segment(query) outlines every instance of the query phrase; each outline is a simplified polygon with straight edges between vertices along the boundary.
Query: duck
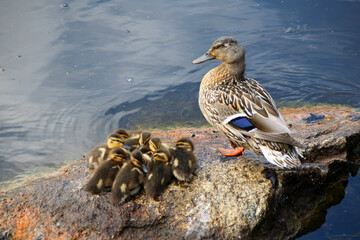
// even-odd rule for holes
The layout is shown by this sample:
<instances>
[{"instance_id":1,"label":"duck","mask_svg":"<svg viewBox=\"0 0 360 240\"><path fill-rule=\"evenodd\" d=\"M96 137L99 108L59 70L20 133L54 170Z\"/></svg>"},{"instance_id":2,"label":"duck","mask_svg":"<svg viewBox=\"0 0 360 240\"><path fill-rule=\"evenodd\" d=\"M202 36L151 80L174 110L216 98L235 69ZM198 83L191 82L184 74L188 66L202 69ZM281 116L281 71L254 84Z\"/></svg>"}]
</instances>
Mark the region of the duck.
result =
<instances>
[{"instance_id":1,"label":"duck","mask_svg":"<svg viewBox=\"0 0 360 240\"><path fill-rule=\"evenodd\" d=\"M162 148L162 144L163 146L161 139L157 137L152 137L149 141L149 148L151 152L155 152L161 148Z\"/></svg>"},{"instance_id":2,"label":"duck","mask_svg":"<svg viewBox=\"0 0 360 240\"><path fill-rule=\"evenodd\" d=\"M124 138L120 136L122 135L115 133L113 133L108 136L107 141L106 143L101 144L97 146L92 149L87 157L88 162L90 170L91 169L96 169L101 163L107 159L111 149L120 147L129 148L126 144Z\"/></svg>"},{"instance_id":3,"label":"duck","mask_svg":"<svg viewBox=\"0 0 360 240\"><path fill-rule=\"evenodd\" d=\"M172 173L171 160L172 156L171 156L170 152L165 149L158 149L153 155L151 161L148 166L148 173L145 182L144 187L146 195L150 196L151 198L156 199L166 188L172 179Z\"/></svg>"},{"instance_id":4,"label":"duck","mask_svg":"<svg viewBox=\"0 0 360 240\"><path fill-rule=\"evenodd\" d=\"M130 153L126 149L120 148L115 148L111 150L109 156L109 160L102 162L92 175L85 185L85 190L93 194L99 194L107 187L111 187L117 174L123 165L130 157Z\"/></svg>"},{"instance_id":5,"label":"duck","mask_svg":"<svg viewBox=\"0 0 360 240\"><path fill-rule=\"evenodd\" d=\"M172 162L172 171L174 176L180 181L189 181L192 179L194 171L195 171L197 163L197 159L194 153L194 145L192 141L188 138L185 137L180 139L176 142L175 150L174 148L171 153L173 157Z\"/></svg>"},{"instance_id":6,"label":"duck","mask_svg":"<svg viewBox=\"0 0 360 240\"><path fill-rule=\"evenodd\" d=\"M216 59L222 61L222 63L207 73L202 80L200 86L198 102L202 113L208 122L226 136L234 150L220 148L219 150L223 156L236 156L244 154L244 149L246 148L259 155L263 155L267 161L281 168L291 168L301 165L299 149L304 147L292 137L292 133L277 108L273 99L263 86L261 86L256 80L244 76L246 66L245 59L245 50L237 41L234 37L228 36L218 38L206 53L192 62L194 64L199 64Z\"/></svg>"},{"instance_id":7,"label":"duck","mask_svg":"<svg viewBox=\"0 0 360 240\"><path fill-rule=\"evenodd\" d=\"M144 183L146 175L145 176L146 169L145 164L146 166L146 161L142 154L140 150L136 150L131 153L131 158L126 162L125 162L121 169L117 174L111 190L112 194L112 203L115 205L125 202L129 197L134 196L140 192Z\"/></svg>"},{"instance_id":8,"label":"duck","mask_svg":"<svg viewBox=\"0 0 360 240\"><path fill-rule=\"evenodd\" d=\"M151 133L149 132L141 132L140 134L136 134L132 136L127 140L125 141L126 145L130 146L130 151L133 151L137 149L141 149L139 150L144 153L149 151L148 147L148 143L151 137Z\"/></svg>"},{"instance_id":9,"label":"duck","mask_svg":"<svg viewBox=\"0 0 360 240\"><path fill-rule=\"evenodd\" d=\"M152 154L158 150L160 149L164 149L168 151L170 150L170 149L169 145L163 142L162 141L160 138L156 137L152 137L149 141L149 149L151 153Z\"/></svg>"},{"instance_id":10,"label":"duck","mask_svg":"<svg viewBox=\"0 0 360 240\"><path fill-rule=\"evenodd\" d=\"M119 134L122 138L126 140L129 139L132 134L124 129L120 128L113 131L114 134Z\"/></svg>"}]
</instances>

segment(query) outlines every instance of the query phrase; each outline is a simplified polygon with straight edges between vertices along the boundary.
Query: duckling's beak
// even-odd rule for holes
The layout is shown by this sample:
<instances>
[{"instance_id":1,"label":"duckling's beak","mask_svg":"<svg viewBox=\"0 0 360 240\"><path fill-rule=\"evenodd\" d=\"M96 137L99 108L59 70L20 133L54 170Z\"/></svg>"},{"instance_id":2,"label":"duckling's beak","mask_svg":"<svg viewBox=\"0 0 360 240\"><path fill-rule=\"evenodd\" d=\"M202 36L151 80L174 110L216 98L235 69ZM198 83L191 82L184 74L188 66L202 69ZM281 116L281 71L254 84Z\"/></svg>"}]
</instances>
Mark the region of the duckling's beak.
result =
<instances>
[{"instance_id":1,"label":"duckling's beak","mask_svg":"<svg viewBox=\"0 0 360 240\"><path fill-rule=\"evenodd\" d=\"M198 64L211 60L215 59L215 57L216 56L212 55L209 51L207 52L203 55L192 62L192 64Z\"/></svg>"},{"instance_id":2,"label":"duckling's beak","mask_svg":"<svg viewBox=\"0 0 360 240\"><path fill-rule=\"evenodd\" d=\"M148 173L148 169L146 165L147 164L142 164L142 168L144 172L144 173Z\"/></svg>"},{"instance_id":3,"label":"duckling's beak","mask_svg":"<svg viewBox=\"0 0 360 240\"><path fill-rule=\"evenodd\" d=\"M131 146L130 146L125 143L123 143L122 147L129 150L131 149Z\"/></svg>"}]
</instances>

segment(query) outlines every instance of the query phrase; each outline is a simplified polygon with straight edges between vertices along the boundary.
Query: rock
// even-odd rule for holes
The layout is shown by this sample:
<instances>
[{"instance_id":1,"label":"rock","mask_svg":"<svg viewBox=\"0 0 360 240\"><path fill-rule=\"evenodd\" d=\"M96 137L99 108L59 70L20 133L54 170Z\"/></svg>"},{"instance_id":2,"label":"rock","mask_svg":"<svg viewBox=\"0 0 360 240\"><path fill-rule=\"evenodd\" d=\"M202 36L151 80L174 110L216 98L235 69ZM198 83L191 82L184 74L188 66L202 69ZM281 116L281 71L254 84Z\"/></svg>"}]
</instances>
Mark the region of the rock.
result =
<instances>
[{"instance_id":1,"label":"rock","mask_svg":"<svg viewBox=\"0 0 360 240\"><path fill-rule=\"evenodd\" d=\"M232 158L222 158L216 149L228 144L224 136L210 128L187 128L164 131L155 130L152 132L166 142L173 142L182 136L191 137L195 144L195 152L198 158L198 167L194 178L191 183L182 183L174 180L156 202L142 193L123 205L115 206L111 204L111 193L105 193L100 196L94 196L84 191L84 185L91 173L84 159L76 161L49 175L26 181L20 186L13 186L0 194L0 233L1 239L11 238L16 239L71 239L75 238L86 239L112 238L131 239L149 238L164 239L266 239L270 236L274 239L282 239L293 236L301 236L325 221L324 214L327 208L340 202L343 197L350 170L356 175L358 169L350 169L348 162L360 160L360 121L352 121L358 117L353 108L321 106L312 108L282 109L282 113L294 132L294 137L307 147L303 150L304 164L295 169L283 170L266 163L263 157L255 155L248 151L245 156ZM325 116L312 124L306 123L311 114Z\"/></svg>"}]
</instances>

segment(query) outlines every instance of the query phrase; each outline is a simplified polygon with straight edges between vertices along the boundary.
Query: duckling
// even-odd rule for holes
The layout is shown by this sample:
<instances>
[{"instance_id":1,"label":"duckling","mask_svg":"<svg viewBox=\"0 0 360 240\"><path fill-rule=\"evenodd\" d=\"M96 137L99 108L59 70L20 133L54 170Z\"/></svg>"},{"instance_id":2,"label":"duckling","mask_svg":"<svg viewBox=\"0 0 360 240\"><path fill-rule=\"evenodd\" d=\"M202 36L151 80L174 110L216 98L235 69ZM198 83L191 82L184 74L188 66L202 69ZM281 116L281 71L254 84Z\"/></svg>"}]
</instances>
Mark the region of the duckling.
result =
<instances>
[{"instance_id":1,"label":"duckling","mask_svg":"<svg viewBox=\"0 0 360 240\"><path fill-rule=\"evenodd\" d=\"M126 160L130 157L130 153L126 150L122 148L115 148L111 150L109 160L102 162L99 166L95 171L88 181L85 186L85 190L91 193L96 194L101 193L104 189L106 187L112 186L114 180L116 175Z\"/></svg>"},{"instance_id":2,"label":"duckling","mask_svg":"<svg viewBox=\"0 0 360 240\"><path fill-rule=\"evenodd\" d=\"M169 150L169 146L165 143L162 142L160 138L156 137L149 139L149 148L152 153L153 153L160 149L164 149Z\"/></svg>"},{"instance_id":3,"label":"duckling","mask_svg":"<svg viewBox=\"0 0 360 240\"><path fill-rule=\"evenodd\" d=\"M105 161L107 159L111 149L121 147L127 147L127 145L123 142L125 141L119 134L113 133L108 136L107 143L105 144L101 144L93 148L90 153L87 157L89 163L89 167L90 169L94 169L98 167L99 166L101 162Z\"/></svg>"},{"instance_id":4,"label":"duckling","mask_svg":"<svg viewBox=\"0 0 360 240\"><path fill-rule=\"evenodd\" d=\"M154 152L158 150L162 147L162 142L160 138L156 137L152 138L150 138L149 143L149 148L151 152Z\"/></svg>"},{"instance_id":5,"label":"duckling","mask_svg":"<svg viewBox=\"0 0 360 240\"><path fill-rule=\"evenodd\" d=\"M262 155L271 163L281 168L288 167L294 167L301 164L300 157L297 147L304 147L291 136L291 132L278 110L273 99L263 86L253 79L245 77L244 74L246 65L245 60L245 49L232 37L221 37L214 42L210 48L204 55L193 61L193 64L198 64L215 59L221 60L223 63L208 72L203 78L200 85L199 98L199 104L201 111L208 122L216 128L226 136L234 150L218 149L225 156L236 156L244 153L244 148L247 148L257 154Z\"/></svg>"},{"instance_id":6,"label":"duckling","mask_svg":"<svg viewBox=\"0 0 360 240\"><path fill-rule=\"evenodd\" d=\"M117 204L122 203L129 197L138 194L141 189L145 179L146 175L144 170L146 161L143 157L143 155L140 150L136 150L131 153L130 159L125 163L121 169L117 174L114 182L112 186L112 200L113 204Z\"/></svg>"},{"instance_id":7,"label":"duckling","mask_svg":"<svg viewBox=\"0 0 360 240\"><path fill-rule=\"evenodd\" d=\"M105 143L97 146L92 149L87 157L86 157L88 161L90 170L91 169L94 169L98 167L100 162L102 162L105 158L106 160L109 150L109 149L106 143Z\"/></svg>"},{"instance_id":8,"label":"duckling","mask_svg":"<svg viewBox=\"0 0 360 240\"><path fill-rule=\"evenodd\" d=\"M173 174L178 180L183 181L190 181L192 177L196 167L197 161L197 159L193 151L194 151L194 145L192 141L188 138L181 138L176 142L176 146L175 150L172 150L173 159L172 164L172 170Z\"/></svg>"},{"instance_id":9,"label":"duckling","mask_svg":"<svg viewBox=\"0 0 360 240\"><path fill-rule=\"evenodd\" d=\"M127 131L123 129L120 128L112 132L118 134L122 137L122 138L126 140L130 138L131 134Z\"/></svg>"},{"instance_id":10,"label":"duckling","mask_svg":"<svg viewBox=\"0 0 360 240\"><path fill-rule=\"evenodd\" d=\"M153 153L162 148L169 150L168 146L166 144L162 143L161 139L157 137L153 138L150 138L149 142L148 143L148 150L150 151L146 151L143 156L145 159L147 164L149 164L151 162L151 158L153 155Z\"/></svg>"},{"instance_id":11,"label":"duckling","mask_svg":"<svg viewBox=\"0 0 360 240\"><path fill-rule=\"evenodd\" d=\"M154 199L162 193L170 182L172 178L172 170L170 162L171 158L170 152L164 149L158 149L154 154L151 161L148 166L149 170L145 183L144 188L147 195Z\"/></svg>"},{"instance_id":12,"label":"duckling","mask_svg":"<svg viewBox=\"0 0 360 240\"><path fill-rule=\"evenodd\" d=\"M129 138L129 139L125 141L126 144L131 147L130 150L130 151L134 151L136 149L140 149L142 153L149 151L148 146L149 139L151 138L151 133L149 132L143 132L139 134Z\"/></svg>"}]
</instances>

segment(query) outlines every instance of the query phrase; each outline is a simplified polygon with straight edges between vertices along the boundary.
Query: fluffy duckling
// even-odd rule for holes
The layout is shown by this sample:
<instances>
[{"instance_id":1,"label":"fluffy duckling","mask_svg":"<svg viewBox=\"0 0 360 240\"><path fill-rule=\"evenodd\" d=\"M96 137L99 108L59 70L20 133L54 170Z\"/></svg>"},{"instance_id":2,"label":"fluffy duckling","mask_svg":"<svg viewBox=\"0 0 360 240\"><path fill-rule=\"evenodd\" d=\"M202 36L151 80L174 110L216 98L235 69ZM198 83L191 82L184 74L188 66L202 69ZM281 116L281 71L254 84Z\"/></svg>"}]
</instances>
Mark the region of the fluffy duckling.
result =
<instances>
[{"instance_id":1,"label":"fluffy duckling","mask_svg":"<svg viewBox=\"0 0 360 240\"><path fill-rule=\"evenodd\" d=\"M169 150L169 146L161 141L161 139L157 137L156 137L149 139L149 148L152 153L153 153L160 149L164 149Z\"/></svg>"},{"instance_id":2,"label":"fluffy duckling","mask_svg":"<svg viewBox=\"0 0 360 240\"><path fill-rule=\"evenodd\" d=\"M109 156L109 160L102 162L98 168L95 171L88 181L85 186L85 190L91 193L96 194L101 193L104 189L106 187L112 186L114 180L117 174L124 163L130 157L130 153L126 150L122 148L115 148L111 150Z\"/></svg>"},{"instance_id":3,"label":"fluffy duckling","mask_svg":"<svg viewBox=\"0 0 360 240\"><path fill-rule=\"evenodd\" d=\"M148 146L149 141L151 137L151 133L149 132L143 132L138 135L131 137L126 141L125 142L127 145L131 147L130 150L130 151L134 151L136 149L140 149L142 153L149 151Z\"/></svg>"},{"instance_id":4,"label":"fluffy duckling","mask_svg":"<svg viewBox=\"0 0 360 240\"><path fill-rule=\"evenodd\" d=\"M148 166L149 170L145 183L144 188L147 195L154 199L163 192L172 179L172 170L170 162L171 158L170 152L164 149L158 149L154 154L151 161Z\"/></svg>"},{"instance_id":5,"label":"fluffy duckling","mask_svg":"<svg viewBox=\"0 0 360 240\"><path fill-rule=\"evenodd\" d=\"M136 195L141 189L144 182L146 176L144 170L146 162L147 161L143 158L143 154L139 150L135 150L131 155L130 160L125 163L121 169L117 174L114 182L112 186L112 200L113 204L119 204L124 202L128 197Z\"/></svg>"},{"instance_id":6,"label":"fluffy duckling","mask_svg":"<svg viewBox=\"0 0 360 240\"><path fill-rule=\"evenodd\" d=\"M198 64L215 59L221 60L222 64L211 70L204 76L201 82L199 94L199 104L201 111L208 122L224 134L230 142L231 146L236 150L219 149L223 155L230 156L235 156L243 153L245 147L257 154L262 155L271 163L282 168L287 167L294 167L300 165L300 155L296 147L303 147L300 143L293 139L291 132L278 110L273 99L263 86L253 79L245 77L244 74L246 65L245 60L245 49L232 37L221 37L214 42L210 48L204 55L193 61L193 64Z\"/></svg>"},{"instance_id":7,"label":"fluffy duckling","mask_svg":"<svg viewBox=\"0 0 360 240\"><path fill-rule=\"evenodd\" d=\"M196 168L197 160L197 159L193 151L194 149L194 145L192 141L188 138L180 138L176 143L176 147L171 153L173 156L172 167L172 171L174 175L178 180L183 181L190 181Z\"/></svg>"},{"instance_id":8,"label":"fluffy duckling","mask_svg":"<svg viewBox=\"0 0 360 240\"><path fill-rule=\"evenodd\" d=\"M148 152L146 152L145 156L149 156L150 157L146 160L150 161L152 156L153 156L153 153L160 149L164 149L168 151L170 150L168 145L162 142L160 138L156 137L152 138L150 138L148 145Z\"/></svg>"},{"instance_id":9,"label":"fluffy duckling","mask_svg":"<svg viewBox=\"0 0 360 240\"><path fill-rule=\"evenodd\" d=\"M149 141L149 147L150 151L154 153L155 152L161 148L162 146L162 142L160 138L156 137L152 138Z\"/></svg>"},{"instance_id":10,"label":"fluffy duckling","mask_svg":"<svg viewBox=\"0 0 360 240\"><path fill-rule=\"evenodd\" d=\"M127 131L123 129L120 128L116 130L112 133L114 133L119 134L122 138L126 140L130 138L131 134Z\"/></svg>"},{"instance_id":11,"label":"fluffy duckling","mask_svg":"<svg viewBox=\"0 0 360 240\"><path fill-rule=\"evenodd\" d=\"M107 159L110 152L113 148L127 147L127 146L124 142L124 138L120 135L116 133L113 133L108 136L106 144L102 144L97 146L92 149L90 153L87 157L89 163L89 167L90 169L94 169L98 167L101 163Z\"/></svg>"}]
</instances>

